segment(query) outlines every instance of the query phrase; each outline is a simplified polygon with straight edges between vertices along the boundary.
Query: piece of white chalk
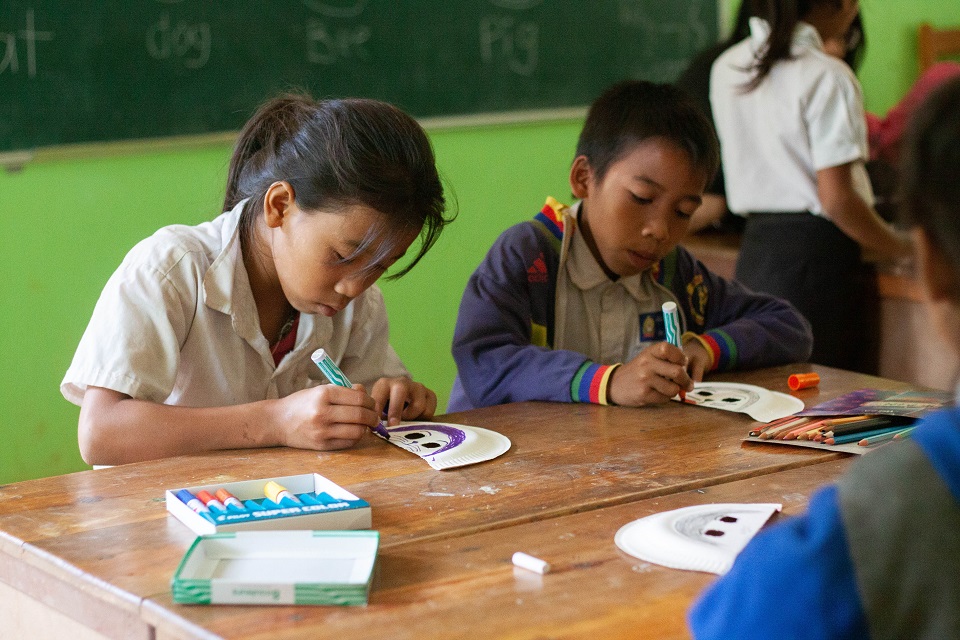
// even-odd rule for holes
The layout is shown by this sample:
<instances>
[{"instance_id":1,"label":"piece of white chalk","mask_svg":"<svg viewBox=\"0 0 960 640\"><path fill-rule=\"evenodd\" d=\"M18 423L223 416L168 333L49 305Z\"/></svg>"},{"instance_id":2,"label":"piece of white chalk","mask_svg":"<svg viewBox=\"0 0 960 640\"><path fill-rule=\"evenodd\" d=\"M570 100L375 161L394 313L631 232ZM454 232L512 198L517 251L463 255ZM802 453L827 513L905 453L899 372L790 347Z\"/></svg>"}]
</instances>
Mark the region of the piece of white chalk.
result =
<instances>
[{"instance_id":1,"label":"piece of white chalk","mask_svg":"<svg viewBox=\"0 0 960 640\"><path fill-rule=\"evenodd\" d=\"M515 552L512 557L512 561L514 565L540 574L547 574L550 570L550 564L545 561L522 552Z\"/></svg>"}]
</instances>

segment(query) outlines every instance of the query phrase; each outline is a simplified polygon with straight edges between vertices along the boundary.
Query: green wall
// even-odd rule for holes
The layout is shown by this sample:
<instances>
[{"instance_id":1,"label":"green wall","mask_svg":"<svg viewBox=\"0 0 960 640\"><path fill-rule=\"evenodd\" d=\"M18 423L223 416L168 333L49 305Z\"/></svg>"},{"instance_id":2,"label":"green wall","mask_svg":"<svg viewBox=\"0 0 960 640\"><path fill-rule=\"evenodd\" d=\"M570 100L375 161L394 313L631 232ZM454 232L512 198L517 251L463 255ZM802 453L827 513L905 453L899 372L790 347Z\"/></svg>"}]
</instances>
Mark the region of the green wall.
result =
<instances>
[{"instance_id":1,"label":"green wall","mask_svg":"<svg viewBox=\"0 0 960 640\"><path fill-rule=\"evenodd\" d=\"M175 151L29 163L18 173L0 172L0 209L7 223L0 259L0 347L7 358L0 372L0 483L86 469L76 449L77 408L63 400L57 389L103 285L129 247L164 224L201 222L218 214L230 148L223 144ZM567 121L431 130L440 168L460 215L414 272L401 280L383 285L391 317L393 342L415 377L435 389L445 405L455 370L449 352L454 319L464 283L496 235L506 226L533 215L547 194L569 199L566 177L580 122ZM902 0L862 0L870 47L861 75L869 110L883 112L905 91L916 74L915 33L918 22L928 20L937 25L960 24L960 3L955 0L913 0L905 19Z\"/></svg>"}]
</instances>

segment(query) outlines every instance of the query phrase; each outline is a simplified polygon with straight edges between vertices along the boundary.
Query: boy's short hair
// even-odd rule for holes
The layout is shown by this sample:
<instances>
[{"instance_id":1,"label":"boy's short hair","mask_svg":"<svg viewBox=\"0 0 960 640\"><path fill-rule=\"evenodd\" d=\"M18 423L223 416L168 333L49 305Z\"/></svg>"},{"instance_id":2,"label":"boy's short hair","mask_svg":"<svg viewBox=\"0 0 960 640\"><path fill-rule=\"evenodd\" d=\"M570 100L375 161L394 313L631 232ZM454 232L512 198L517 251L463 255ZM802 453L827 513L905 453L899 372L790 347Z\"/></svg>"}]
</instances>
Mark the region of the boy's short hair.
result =
<instances>
[{"instance_id":1,"label":"boy's short hair","mask_svg":"<svg viewBox=\"0 0 960 640\"><path fill-rule=\"evenodd\" d=\"M632 80L621 82L609 88L591 105L577 144L576 155L586 157L598 181L602 181L609 167L638 144L650 138L664 138L687 152L693 165L704 171L708 182L712 179L719 165L719 146L711 123L682 89L671 85Z\"/></svg>"}]
</instances>

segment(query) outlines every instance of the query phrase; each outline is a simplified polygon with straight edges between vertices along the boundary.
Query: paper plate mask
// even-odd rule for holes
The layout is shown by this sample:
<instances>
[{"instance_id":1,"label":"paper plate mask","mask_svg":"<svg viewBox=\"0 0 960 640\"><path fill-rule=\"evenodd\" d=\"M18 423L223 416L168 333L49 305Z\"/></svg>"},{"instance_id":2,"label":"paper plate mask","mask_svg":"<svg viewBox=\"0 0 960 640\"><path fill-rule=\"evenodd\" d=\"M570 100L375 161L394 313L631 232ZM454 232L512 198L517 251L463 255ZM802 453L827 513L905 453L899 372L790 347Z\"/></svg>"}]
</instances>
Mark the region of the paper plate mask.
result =
<instances>
[{"instance_id":1,"label":"paper plate mask","mask_svg":"<svg viewBox=\"0 0 960 640\"><path fill-rule=\"evenodd\" d=\"M615 536L616 545L624 552L639 559L671 568L723 574L729 570L738 554L768 519L782 508L782 504L708 504L688 507L652 515L632 522L622 527Z\"/></svg>"},{"instance_id":2,"label":"paper plate mask","mask_svg":"<svg viewBox=\"0 0 960 640\"><path fill-rule=\"evenodd\" d=\"M805 408L804 402L793 396L754 385L725 382L697 382L693 391L686 394L685 402L690 404L729 411L745 413L758 422L768 422L797 413Z\"/></svg>"},{"instance_id":3,"label":"paper plate mask","mask_svg":"<svg viewBox=\"0 0 960 640\"><path fill-rule=\"evenodd\" d=\"M401 422L398 426L386 427L390 443L418 455L426 461L435 469L439 470L468 465L492 459L506 452L511 447L511 441L505 436L497 432L477 427L456 424L427 422L423 423Z\"/></svg>"}]
</instances>

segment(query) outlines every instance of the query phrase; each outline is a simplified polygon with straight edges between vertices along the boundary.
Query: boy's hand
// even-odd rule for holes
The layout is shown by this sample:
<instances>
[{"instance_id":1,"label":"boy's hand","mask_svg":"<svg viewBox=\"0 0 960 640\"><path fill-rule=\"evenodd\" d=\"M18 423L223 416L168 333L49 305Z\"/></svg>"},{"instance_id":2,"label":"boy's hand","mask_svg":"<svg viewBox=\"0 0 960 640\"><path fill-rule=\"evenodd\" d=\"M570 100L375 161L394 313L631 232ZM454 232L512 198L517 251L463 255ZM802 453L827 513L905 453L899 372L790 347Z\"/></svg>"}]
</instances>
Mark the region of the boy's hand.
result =
<instances>
[{"instance_id":1,"label":"boy's hand","mask_svg":"<svg viewBox=\"0 0 960 640\"><path fill-rule=\"evenodd\" d=\"M280 407L279 433L277 439L281 445L298 448L321 450L331 450L347 448L357 443L369 429L377 425L379 420L374 399L366 393L362 385L355 385L353 389L332 385L319 385L292 394L277 401Z\"/></svg>"},{"instance_id":2,"label":"boy's hand","mask_svg":"<svg viewBox=\"0 0 960 640\"><path fill-rule=\"evenodd\" d=\"M702 381L705 373L711 362L711 357L701 342L695 339L690 339L683 346L683 351L688 359L688 363L687 368L689 375L694 382L698 382Z\"/></svg>"},{"instance_id":3,"label":"boy's hand","mask_svg":"<svg viewBox=\"0 0 960 640\"><path fill-rule=\"evenodd\" d=\"M620 366L614 371L610 385L609 398L616 404L624 406L638 406L664 402L678 394L680 390L691 391L693 387L693 381L687 372L688 358L680 348L665 342L660 342L647 347L631 361Z\"/></svg>"},{"instance_id":4,"label":"boy's hand","mask_svg":"<svg viewBox=\"0 0 960 640\"><path fill-rule=\"evenodd\" d=\"M434 392L423 385L406 377L382 378L375 383L371 394L375 402L375 409L378 415L382 415L385 407L387 408L387 426L394 426L402 420L429 419L433 417L437 406L437 397Z\"/></svg>"}]
</instances>

